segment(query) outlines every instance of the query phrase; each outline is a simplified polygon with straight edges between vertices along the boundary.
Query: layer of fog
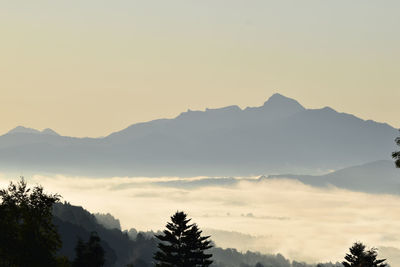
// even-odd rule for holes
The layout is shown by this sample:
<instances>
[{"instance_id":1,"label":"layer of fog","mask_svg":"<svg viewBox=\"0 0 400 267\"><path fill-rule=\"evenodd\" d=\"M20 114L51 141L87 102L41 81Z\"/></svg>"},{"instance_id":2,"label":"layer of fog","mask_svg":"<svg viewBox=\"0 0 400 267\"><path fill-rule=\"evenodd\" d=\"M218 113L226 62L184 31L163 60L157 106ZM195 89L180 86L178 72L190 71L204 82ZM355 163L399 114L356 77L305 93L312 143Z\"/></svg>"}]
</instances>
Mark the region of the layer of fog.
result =
<instances>
[{"instance_id":1,"label":"layer of fog","mask_svg":"<svg viewBox=\"0 0 400 267\"><path fill-rule=\"evenodd\" d=\"M219 247L234 247L243 251L248 249L265 253L280 253L292 259L303 260L308 262L341 260L351 244L356 241L361 241L371 246L382 247L383 256L388 256L394 267L399 258L400 238L400 229L398 225L400 218L400 197L389 195L377 195L347 191L335 188L314 188L292 180L264 180L258 183L253 179L244 179L230 185L221 185L194 187L177 187L166 186L162 183L173 179L178 182L179 178L111 178L97 179L81 177L71 177L59 176L51 177L36 175L26 179L30 185L37 184L43 185L47 192L60 193L65 201L82 206L91 212L110 213L120 220L123 229L134 228L145 231L163 229L171 214L178 210L184 210L207 233L212 234L212 238ZM9 182L11 178L1 175L0 184L3 189Z\"/></svg>"}]
</instances>

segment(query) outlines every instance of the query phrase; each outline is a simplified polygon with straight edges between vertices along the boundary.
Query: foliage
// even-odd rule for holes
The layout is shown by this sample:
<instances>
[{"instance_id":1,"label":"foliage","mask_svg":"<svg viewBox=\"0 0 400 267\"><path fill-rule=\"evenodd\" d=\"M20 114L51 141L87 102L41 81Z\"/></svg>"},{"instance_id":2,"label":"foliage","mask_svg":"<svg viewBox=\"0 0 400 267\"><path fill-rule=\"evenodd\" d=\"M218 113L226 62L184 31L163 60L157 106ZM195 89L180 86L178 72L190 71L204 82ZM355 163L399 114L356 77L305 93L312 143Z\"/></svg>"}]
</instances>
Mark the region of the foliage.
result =
<instances>
[{"instance_id":1,"label":"foliage","mask_svg":"<svg viewBox=\"0 0 400 267\"><path fill-rule=\"evenodd\" d=\"M60 196L56 194L52 195L45 194L42 186L36 186L32 189L28 188L25 181L21 176L21 180L15 184L11 182L7 189L0 190L0 258L0 266L28 266L32 267L51 266L57 266L57 262L62 262L62 259L57 259L56 252L61 246L60 238L56 228L52 222L52 205L60 200Z\"/></svg>"},{"instance_id":2,"label":"foliage","mask_svg":"<svg viewBox=\"0 0 400 267\"><path fill-rule=\"evenodd\" d=\"M346 260L341 263L346 267L385 267L388 265L383 261L387 261L385 259L381 259L377 260L377 249L373 248L369 250L365 250L365 245L361 243L354 243L354 244L350 249L350 253L345 255L345 259Z\"/></svg>"},{"instance_id":3,"label":"foliage","mask_svg":"<svg viewBox=\"0 0 400 267\"><path fill-rule=\"evenodd\" d=\"M73 267L100 267L104 266L105 260L104 256L105 252L100 243L100 239L96 232L92 232L87 243L84 242L80 239L79 239L75 249L76 253L76 257L73 263Z\"/></svg>"},{"instance_id":4,"label":"foliage","mask_svg":"<svg viewBox=\"0 0 400 267\"><path fill-rule=\"evenodd\" d=\"M158 245L159 250L155 253L154 258L156 261L156 266L174 266L178 267L205 266L211 265L213 261L211 260L212 254L206 254L205 250L210 249L212 246L208 236L201 236L202 231L198 228L196 224L188 224L191 219L187 219L187 215L183 212L176 212L171 218L172 222L168 222L166 226L167 229L163 231L163 235L155 235L161 241Z\"/></svg>"},{"instance_id":5,"label":"foliage","mask_svg":"<svg viewBox=\"0 0 400 267\"><path fill-rule=\"evenodd\" d=\"M395 159L395 163L397 168L400 168L400 151L396 151L392 153L393 160L394 159ZM400 137L397 137L395 140L396 143L399 147L400 145Z\"/></svg>"}]
</instances>

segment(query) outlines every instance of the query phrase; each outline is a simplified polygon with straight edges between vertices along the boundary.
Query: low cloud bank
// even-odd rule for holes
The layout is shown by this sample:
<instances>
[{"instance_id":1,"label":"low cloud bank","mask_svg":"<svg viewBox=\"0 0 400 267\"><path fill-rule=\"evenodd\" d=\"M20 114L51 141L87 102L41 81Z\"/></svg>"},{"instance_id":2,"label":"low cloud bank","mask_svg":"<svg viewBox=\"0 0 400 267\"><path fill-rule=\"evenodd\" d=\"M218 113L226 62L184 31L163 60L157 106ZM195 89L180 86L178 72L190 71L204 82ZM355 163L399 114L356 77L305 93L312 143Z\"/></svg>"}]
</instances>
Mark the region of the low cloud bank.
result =
<instances>
[{"instance_id":1,"label":"low cloud bank","mask_svg":"<svg viewBox=\"0 0 400 267\"><path fill-rule=\"evenodd\" d=\"M60 175L54 177L36 175L27 178L29 185L40 184L49 192L61 194L64 200L76 205L80 205L92 212L110 213L120 220L123 229L135 228L143 231L163 229L171 214L178 210L185 210L204 231L213 235L212 239L221 247L235 247L240 250L250 250L266 253L280 253L292 259L303 260L308 262L341 260L353 242L361 241L370 246L382 247L382 255L387 257L392 266L399 266L400 230L398 223L400 219L400 197L391 195L378 195L354 192L333 188L314 188L293 180L269 179L257 182L252 179L243 179L231 185L226 184L197 187L178 187L164 186L160 182L173 180L178 182L181 178L105 178L97 179L81 177L68 177ZM10 181L9 177L0 175L0 184L3 189ZM194 180L205 179L201 177Z\"/></svg>"}]
</instances>

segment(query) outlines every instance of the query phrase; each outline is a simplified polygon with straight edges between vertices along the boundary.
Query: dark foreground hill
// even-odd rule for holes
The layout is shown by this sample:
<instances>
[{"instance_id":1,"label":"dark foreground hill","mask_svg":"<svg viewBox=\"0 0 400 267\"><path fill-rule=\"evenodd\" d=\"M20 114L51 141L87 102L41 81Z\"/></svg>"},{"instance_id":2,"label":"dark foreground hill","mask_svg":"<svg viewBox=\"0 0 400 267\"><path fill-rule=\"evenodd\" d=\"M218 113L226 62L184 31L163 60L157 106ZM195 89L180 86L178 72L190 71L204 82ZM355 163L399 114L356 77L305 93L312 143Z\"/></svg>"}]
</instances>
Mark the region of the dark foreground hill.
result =
<instances>
[{"instance_id":1,"label":"dark foreground hill","mask_svg":"<svg viewBox=\"0 0 400 267\"><path fill-rule=\"evenodd\" d=\"M102 241L101 245L105 250L105 255L106 261L105 266L110 267L124 267L128 264L132 264L139 267L148 267L153 266L153 262L152 258L157 248L157 241L153 238L152 234L144 233L135 234L134 238L127 233L117 229L109 229L98 223L95 216L81 207L73 206L69 204L59 204L55 205L53 210L54 222L57 227L62 239L63 246L59 253L66 256L71 260L75 257L75 253L74 249L79 238L87 240L92 230L97 232ZM313 267L317 266L294 261L292 262L280 254L274 255L267 255L248 251L244 253L239 252L235 249L224 249L216 247L210 251L213 255L214 264L211 266L218 267L255 267L259 262L262 266L287 267ZM322 267L342 266L328 263L319 265Z\"/></svg>"},{"instance_id":2,"label":"dark foreground hill","mask_svg":"<svg viewBox=\"0 0 400 267\"><path fill-rule=\"evenodd\" d=\"M147 239L140 235L135 240L131 240L126 233L124 233L117 229L108 229L98 223L94 215L85 210L81 207L74 206L67 204L56 204L53 209L54 223L56 225L61 236L63 246L60 251L60 254L66 256L71 260L75 258L75 253L74 249L79 238L87 240L93 231L97 232L102 241L102 245L105 250L106 266L125 266L129 263L135 263L142 262L151 263L153 252L156 246L155 240L151 239ZM143 265L147 267L152 265Z\"/></svg>"},{"instance_id":3,"label":"dark foreground hill","mask_svg":"<svg viewBox=\"0 0 400 267\"><path fill-rule=\"evenodd\" d=\"M261 106L242 109L237 106L232 106L202 111L187 111L172 119L162 119L136 124L103 138L77 138L61 136L49 129L41 132L20 127L0 137L0 167L3 171L46 172L100 176L197 176L201 175L214 176L255 175L265 173L311 173L316 170L323 170L337 169L378 160L390 159L391 153L395 148L394 141L398 131L387 124L362 120L352 115L338 112L328 107L320 109L306 109L295 100L276 94Z\"/></svg>"}]
</instances>

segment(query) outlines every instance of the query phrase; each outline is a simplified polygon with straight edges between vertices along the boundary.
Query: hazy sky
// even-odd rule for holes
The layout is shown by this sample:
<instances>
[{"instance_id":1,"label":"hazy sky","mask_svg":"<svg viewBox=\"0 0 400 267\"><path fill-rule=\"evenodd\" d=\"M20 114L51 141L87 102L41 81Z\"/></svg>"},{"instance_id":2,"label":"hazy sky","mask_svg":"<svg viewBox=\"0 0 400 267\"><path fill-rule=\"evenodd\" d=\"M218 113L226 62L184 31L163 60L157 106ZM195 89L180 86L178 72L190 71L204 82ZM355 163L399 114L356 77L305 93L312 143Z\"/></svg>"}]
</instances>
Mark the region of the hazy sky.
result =
<instances>
[{"instance_id":1,"label":"hazy sky","mask_svg":"<svg viewBox=\"0 0 400 267\"><path fill-rule=\"evenodd\" d=\"M96 0L74 1L0 1L0 134L18 125L41 129L49 127L64 135L83 136L101 136L126 127L132 123L164 117L173 117L188 109L201 109L236 104L242 107L260 105L275 91L296 99L309 108L328 106L368 119L387 122L396 127L400 127L398 102L400 98L400 1L334 0L273 1L261 0L226 0L110 1Z\"/></svg>"}]
</instances>

